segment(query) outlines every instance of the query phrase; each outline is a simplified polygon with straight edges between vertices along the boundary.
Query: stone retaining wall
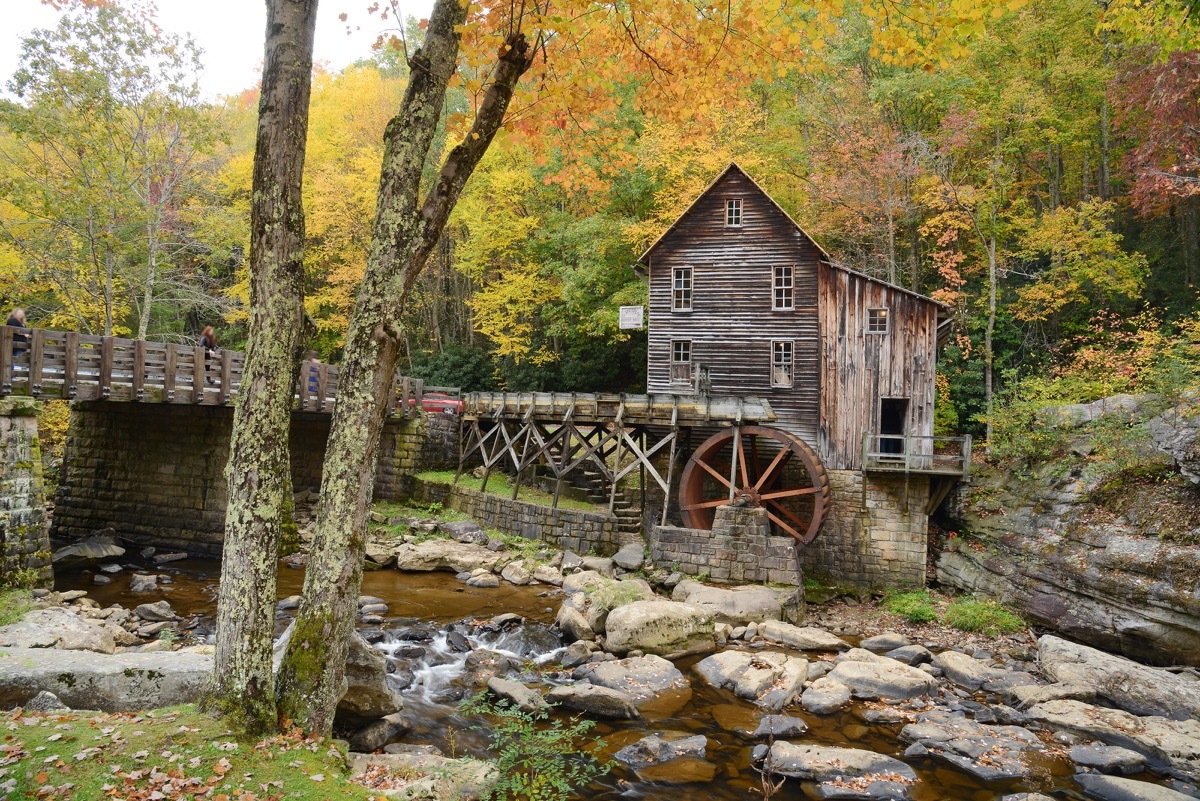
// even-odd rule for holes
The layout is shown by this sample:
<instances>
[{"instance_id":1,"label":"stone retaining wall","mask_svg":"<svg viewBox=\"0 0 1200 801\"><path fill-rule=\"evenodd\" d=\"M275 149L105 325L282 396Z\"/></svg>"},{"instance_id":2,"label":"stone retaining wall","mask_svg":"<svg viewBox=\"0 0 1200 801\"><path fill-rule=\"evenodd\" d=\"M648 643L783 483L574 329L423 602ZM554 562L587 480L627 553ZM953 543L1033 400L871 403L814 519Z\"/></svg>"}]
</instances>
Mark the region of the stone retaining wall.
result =
<instances>
[{"instance_id":1,"label":"stone retaining wall","mask_svg":"<svg viewBox=\"0 0 1200 801\"><path fill-rule=\"evenodd\" d=\"M164 548L216 555L222 548L227 487L224 475L228 454L233 412L231 407L95 402L73 402L52 532L55 537L78 538L109 527L119 536ZM408 480L417 467L424 431L423 417L390 419L382 436L375 490L377 499L396 499L408 493ZM294 415L290 439L294 490L318 489L329 426L328 415Z\"/></svg>"},{"instance_id":2,"label":"stone retaining wall","mask_svg":"<svg viewBox=\"0 0 1200 801\"><path fill-rule=\"evenodd\" d=\"M703 575L714 582L748 583L773 583L799 586L803 580L798 566L794 539L787 536L772 536L766 510L717 507L712 531L660 526L653 527L649 542L651 561L659 567L696 576Z\"/></svg>"},{"instance_id":3,"label":"stone retaining wall","mask_svg":"<svg viewBox=\"0 0 1200 801\"><path fill-rule=\"evenodd\" d=\"M605 514L566 509L557 509L480 492L469 488L436 482L413 479L412 500L423 504L440 503L445 507L469 515L483 525L511 534L544 542L558 548L584 554L591 551L609 556L618 549L617 519Z\"/></svg>"},{"instance_id":4,"label":"stone retaining wall","mask_svg":"<svg viewBox=\"0 0 1200 801\"><path fill-rule=\"evenodd\" d=\"M19 571L27 571L19 578L43 584L50 580L50 549L46 516L41 452L37 429L38 403L30 398L7 398L0 401L0 584L15 580Z\"/></svg>"}]
</instances>

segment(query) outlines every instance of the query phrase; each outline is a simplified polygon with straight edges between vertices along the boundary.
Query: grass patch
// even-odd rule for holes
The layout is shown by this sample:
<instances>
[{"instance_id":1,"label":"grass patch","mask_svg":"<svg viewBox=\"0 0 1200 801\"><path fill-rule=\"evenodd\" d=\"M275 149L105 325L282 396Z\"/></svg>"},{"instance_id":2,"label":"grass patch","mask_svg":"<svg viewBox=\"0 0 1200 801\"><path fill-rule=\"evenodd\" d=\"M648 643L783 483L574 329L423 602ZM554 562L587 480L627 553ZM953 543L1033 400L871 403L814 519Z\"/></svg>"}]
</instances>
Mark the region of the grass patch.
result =
<instances>
[{"instance_id":1,"label":"grass patch","mask_svg":"<svg viewBox=\"0 0 1200 801\"><path fill-rule=\"evenodd\" d=\"M935 621L938 616L933 597L926 591L903 592L891 592L886 595L883 602L885 609L904 618L911 623L922 623Z\"/></svg>"},{"instance_id":2,"label":"grass patch","mask_svg":"<svg viewBox=\"0 0 1200 801\"><path fill-rule=\"evenodd\" d=\"M27 590L13 589L0 591L0 626L10 625L21 621L25 614L33 607L32 597Z\"/></svg>"},{"instance_id":3,"label":"grass patch","mask_svg":"<svg viewBox=\"0 0 1200 801\"><path fill-rule=\"evenodd\" d=\"M437 520L443 522L456 522L472 520L468 515L445 507L439 503L435 503L424 506L413 503L403 503L381 502L373 505L373 510L390 518L395 517L405 517Z\"/></svg>"},{"instance_id":4,"label":"grass patch","mask_svg":"<svg viewBox=\"0 0 1200 801\"><path fill-rule=\"evenodd\" d=\"M526 484L521 485L517 500L548 507L553 505L553 495ZM512 494L512 478L502 473L494 473L489 477L487 494L510 498ZM566 498L560 494L558 508L590 512L607 513L607 508L594 504ZM453 484L455 471L427 471L416 474L417 479L436 483ZM458 486L479 491L482 485L482 480L465 472L459 479Z\"/></svg>"},{"instance_id":5,"label":"grass patch","mask_svg":"<svg viewBox=\"0 0 1200 801\"><path fill-rule=\"evenodd\" d=\"M0 772L0 796L15 798L69 797L78 799L123 798L221 798L322 800L332 798L365 801L377 794L348 780L344 754L332 742L303 737L298 731L259 741L238 738L223 724L188 705L141 713L86 714L73 712L45 715L7 713L3 721L8 730L0 754L8 764Z\"/></svg>"},{"instance_id":6,"label":"grass patch","mask_svg":"<svg viewBox=\"0 0 1200 801\"><path fill-rule=\"evenodd\" d=\"M944 621L947 625L964 631L985 633L993 635L1015 633L1023 630L1027 627L1025 622L1021 617L994 600L978 600L971 598L960 598L951 603L944 615Z\"/></svg>"}]
</instances>

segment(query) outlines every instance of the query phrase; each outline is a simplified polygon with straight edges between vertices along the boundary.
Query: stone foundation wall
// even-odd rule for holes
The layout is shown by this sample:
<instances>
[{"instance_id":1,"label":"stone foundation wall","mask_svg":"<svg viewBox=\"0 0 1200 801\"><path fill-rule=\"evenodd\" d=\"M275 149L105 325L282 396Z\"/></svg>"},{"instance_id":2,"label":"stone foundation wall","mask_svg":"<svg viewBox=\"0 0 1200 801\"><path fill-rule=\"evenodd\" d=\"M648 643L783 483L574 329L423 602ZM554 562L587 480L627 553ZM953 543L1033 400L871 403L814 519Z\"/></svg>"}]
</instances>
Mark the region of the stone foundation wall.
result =
<instances>
[{"instance_id":1,"label":"stone foundation wall","mask_svg":"<svg viewBox=\"0 0 1200 801\"><path fill-rule=\"evenodd\" d=\"M419 457L420 461L419 470L452 470L457 469L459 457L460 427L460 417L443 414L432 414L424 418L426 431Z\"/></svg>"},{"instance_id":2,"label":"stone foundation wall","mask_svg":"<svg viewBox=\"0 0 1200 801\"><path fill-rule=\"evenodd\" d=\"M165 548L218 555L222 546L227 488L224 473L228 455L233 409L228 407L95 402L73 402L52 532L56 538L78 538L109 527L119 536ZM407 493L409 477L415 471L424 433L423 419L417 418L389 420L383 431L375 491L379 499L396 499ZM318 489L329 424L327 415L295 415L290 438L294 490Z\"/></svg>"},{"instance_id":3,"label":"stone foundation wall","mask_svg":"<svg viewBox=\"0 0 1200 801\"><path fill-rule=\"evenodd\" d=\"M713 529L708 531L674 527L654 526L649 539L651 561L659 567L696 576L703 575L714 582L749 583L773 583L800 586L803 580L798 566L794 539L786 536L772 536L766 510L719 507L716 511Z\"/></svg>"},{"instance_id":4,"label":"stone foundation wall","mask_svg":"<svg viewBox=\"0 0 1200 801\"><path fill-rule=\"evenodd\" d=\"M42 585L50 580L50 548L46 516L41 452L37 429L37 404L32 398L7 398L0 401L0 584L17 581Z\"/></svg>"},{"instance_id":5,"label":"stone foundation wall","mask_svg":"<svg viewBox=\"0 0 1200 801\"><path fill-rule=\"evenodd\" d=\"M846 470L828 472L832 495L832 509L818 538L801 552L805 572L827 583L865 588L900 588L924 586L926 578L928 523L925 507L929 494L928 476L889 475Z\"/></svg>"},{"instance_id":6,"label":"stone foundation wall","mask_svg":"<svg viewBox=\"0 0 1200 801\"><path fill-rule=\"evenodd\" d=\"M469 515L484 525L511 534L544 542L558 548L585 555L590 551L609 556L618 549L617 519L604 514L549 507L510 499L459 486L415 479L413 483L412 500L423 504L440 503L445 507Z\"/></svg>"}]
</instances>

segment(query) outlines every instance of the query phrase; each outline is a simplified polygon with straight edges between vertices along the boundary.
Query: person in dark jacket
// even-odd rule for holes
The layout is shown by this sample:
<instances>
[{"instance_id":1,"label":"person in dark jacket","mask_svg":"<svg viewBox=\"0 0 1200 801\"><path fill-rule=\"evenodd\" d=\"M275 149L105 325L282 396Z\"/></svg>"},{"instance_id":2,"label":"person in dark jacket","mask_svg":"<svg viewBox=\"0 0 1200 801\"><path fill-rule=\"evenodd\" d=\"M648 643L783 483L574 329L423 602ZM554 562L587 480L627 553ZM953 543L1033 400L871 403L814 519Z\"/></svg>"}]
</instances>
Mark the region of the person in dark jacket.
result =
<instances>
[{"instance_id":1,"label":"person in dark jacket","mask_svg":"<svg viewBox=\"0 0 1200 801\"><path fill-rule=\"evenodd\" d=\"M14 308L8 317L6 323L7 326L20 329L26 328L26 318L25 311L21 308ZM28 343L28 336L22 331L13 331L13 355L14 359L28 349L24 346Z\"/></svg>"}]
</instances>

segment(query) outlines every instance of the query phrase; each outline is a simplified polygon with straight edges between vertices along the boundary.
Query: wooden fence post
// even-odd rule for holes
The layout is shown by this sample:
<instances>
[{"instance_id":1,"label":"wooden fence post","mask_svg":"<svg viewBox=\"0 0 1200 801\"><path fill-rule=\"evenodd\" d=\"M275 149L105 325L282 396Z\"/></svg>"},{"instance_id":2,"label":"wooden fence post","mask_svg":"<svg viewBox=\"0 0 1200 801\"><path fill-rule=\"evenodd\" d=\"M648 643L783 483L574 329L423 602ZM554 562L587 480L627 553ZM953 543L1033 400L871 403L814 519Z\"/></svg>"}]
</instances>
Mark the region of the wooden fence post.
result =
<instances>
[{"instance_id":1,"label":"wooden fence post","mask_svg":"<svg viewBox=\"0 0 1200 801\"><path fill-rule=\"evenodd\" d=\"M0 393L7 395L12 392L13 368L13 328L6 325L0 328Z\"/></svg>"},{"instance_id":2,"label":"wooden fence post","mask_svg":"<svg viewBox=\"0 0 1200 801\"><path fill-rule=\"evenodd\" d=\"M69 332L65 335L64 370L64 375L62 395L63 399L72 399L77 395L78 371L79 334L75 332Z\"/></svg>"},{"instance_id":3,"label":"wooden fence post","mask_svg":"<svg viewBox=\"0 0 1200 801\"><path fill-rule=\"evenodd\" d=\"M231 396L232 372L232 355L230 351L222 349L220 355L221 362L220 373L220 403L225 404L229 403Z\"/></svg>"},{"instance_id":4,"label":"wooden fence post","mask_svg":"<svg viewBox=\"0 0 1200 801\"><path fill-rule=\"evenodd\" d=\"M144 340L139 339L134 341L133 353L132 378L133 400L140 402L144 399L145 392L146 344Z\"/></svg>"},{"instance_id":5,"label":"wooden fence post","mask_svg":"<svg viewBox=\"0 0 1200 801\"><path fill-rule=\"evenodd\" d=\"M177 353L177 346L173 343L168 343L166 347L164 371L163 402L174 402L176 383Z\"/></svg>"},{"instance_id":6,"label":"wooden fence post","mask_svg":"<svg viewBox=\"0 0 1200 801\"><path fill-rule=\"evenodd\" d=\"M30 357L29 380L29 388L31 396L38 397L41 393L41 388L45 339L44 329L36 328L32 330Z\"/></svg>"}]
</instances>

